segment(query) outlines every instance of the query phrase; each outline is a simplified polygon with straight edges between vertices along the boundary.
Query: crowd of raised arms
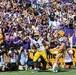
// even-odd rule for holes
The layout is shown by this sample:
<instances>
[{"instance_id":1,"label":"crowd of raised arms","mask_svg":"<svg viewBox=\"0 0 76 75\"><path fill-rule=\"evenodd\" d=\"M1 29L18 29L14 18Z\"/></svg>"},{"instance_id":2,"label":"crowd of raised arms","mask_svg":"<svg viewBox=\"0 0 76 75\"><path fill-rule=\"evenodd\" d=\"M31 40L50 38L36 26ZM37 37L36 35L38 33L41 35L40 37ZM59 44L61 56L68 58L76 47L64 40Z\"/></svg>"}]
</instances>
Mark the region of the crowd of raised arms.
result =
<instances>
[{"instance_id":1,"label":"crowd of raised arms","mask_svg":"<svg viewBox=\"0 0 76 75\"><path fill-rule=\"evenodd\" d=\"M29 69L31 65L32 68L34 68L34 71L38 71L37 66L39 69L40 65L38 67L37 65L40 60L38 62L37 59L41 58L42 62L44 66L42 69L46 69L46 68L45 64L46 63L49 63L52 67L53 68L49 70L51 70L54 72L56 72L55 68L58 63L59 69L60 71L60 64L59 66L58 61L61 56L62 56L62 51L63 53L64 49L67 50L69 49L67 48L76 48L76 5L75 0L0 0L0 67L1 71L16 70L20 69L22 68L27 70L27 66ZM51 48L56 48L60 49L56 52L57 54L56 59L54 65L49 62L47 58L46 54L49 54L48 53ZM30 51L32 51L34 55L34 59L31 59L29 55L30 55ZM72 62L70 57L70 62ZM45 59L45 63L43 61L44 61ZM47 49L45 48L48 47ZM68 51L67 52L68 54ZM65 60L66 62L66 59Z\"/></svg>"}]
</instances>

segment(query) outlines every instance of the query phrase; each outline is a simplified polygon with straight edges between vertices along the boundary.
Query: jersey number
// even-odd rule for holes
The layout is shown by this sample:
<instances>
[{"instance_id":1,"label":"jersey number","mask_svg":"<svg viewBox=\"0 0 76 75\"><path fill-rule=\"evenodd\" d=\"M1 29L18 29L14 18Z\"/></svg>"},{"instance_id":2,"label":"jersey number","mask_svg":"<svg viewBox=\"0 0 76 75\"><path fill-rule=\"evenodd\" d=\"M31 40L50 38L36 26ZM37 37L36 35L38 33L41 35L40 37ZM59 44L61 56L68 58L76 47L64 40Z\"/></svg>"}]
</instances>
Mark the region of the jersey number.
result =
<instances>
[{"instance_id":1,"label":"jersey number","mask_svg":"<svg viewBox=\"0 0 76 75\"><path fill-rule=\"evenodd\" d=\"M39 43L36 43L37 48L41 48L40 47Z\"/></svg>"}]
</instances>

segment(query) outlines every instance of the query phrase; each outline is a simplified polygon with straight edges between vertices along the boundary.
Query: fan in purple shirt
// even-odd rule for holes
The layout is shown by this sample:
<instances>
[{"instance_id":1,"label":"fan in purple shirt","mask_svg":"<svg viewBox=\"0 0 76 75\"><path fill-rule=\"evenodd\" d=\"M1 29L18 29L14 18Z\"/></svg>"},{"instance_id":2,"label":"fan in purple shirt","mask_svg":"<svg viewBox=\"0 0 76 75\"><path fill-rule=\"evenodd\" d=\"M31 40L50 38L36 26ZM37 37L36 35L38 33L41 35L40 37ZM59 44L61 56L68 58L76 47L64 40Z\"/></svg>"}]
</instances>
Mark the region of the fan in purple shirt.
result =
<instances>
[{"instance_id":1,"label":"fan in purple shirt","mask_svg":"<svg viewBox=\"0 0 76 75\"><path fill-rule=\"evenodd\" d=\"M5 38L4 42L6 50L9 51L9 50L13 43L13 39L8 36L10 35L6 35Z\"/></svg>"},{"instance_id":2,"label":"fan in purple shirt","mask_svg":"<svg viewBox=\"0 0 76 75\"><path fill-rule=\"evenodd\" d=\"M13 41L15 48L16 49L18 50L18 48L19 50L22 45L22 38L21 38L19 33L18 32L17 37L14 38Z\"/></svg>"},{"instance_id":3,"label":"fan in purple shirt","mask_svg":"<svg viewBox=\"0 0 76 75\"><path fill-rule=\"evenodd\" d=\"M23 46L24 50L27 50L27 52L29 48L30 50L30 43L29 39L27 39L23 41Z\"/></svg>"},{"instance_id":4,"label":"fan in purple shirt","mask_svg":"<svg viewBox=\"0 0 76 75\"><path fill-rule=\"evenodd\" d=\"M28 53L28 49L30 49L30 40L27 38L26 38L28 35L28 33L25 33L23 37L23 45L24 51L25 49Z\"/></svg>"}]
</instances>

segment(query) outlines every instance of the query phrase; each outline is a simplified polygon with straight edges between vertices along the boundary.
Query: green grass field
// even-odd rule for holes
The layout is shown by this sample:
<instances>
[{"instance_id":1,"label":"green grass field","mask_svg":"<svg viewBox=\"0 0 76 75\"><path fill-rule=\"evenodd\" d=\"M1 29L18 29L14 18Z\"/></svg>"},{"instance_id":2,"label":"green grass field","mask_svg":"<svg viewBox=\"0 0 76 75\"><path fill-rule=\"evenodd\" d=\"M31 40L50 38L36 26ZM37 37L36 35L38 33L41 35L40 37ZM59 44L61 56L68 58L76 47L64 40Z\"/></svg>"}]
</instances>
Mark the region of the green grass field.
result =
<instances>
[{"instance_id":1,"label":"green grass field","mask_svg":"<svg viewBox=\"0 0 76 75\"><path fill-rule=\"evenodd\" d=\"M32 73L33 70L25 71L16 71L4 72L0 72L0 75L76 75L76 69L72 70L62 70L62 72L60 72L54 73L49 71L41 72Z\"/></svg>"}]
</instances>

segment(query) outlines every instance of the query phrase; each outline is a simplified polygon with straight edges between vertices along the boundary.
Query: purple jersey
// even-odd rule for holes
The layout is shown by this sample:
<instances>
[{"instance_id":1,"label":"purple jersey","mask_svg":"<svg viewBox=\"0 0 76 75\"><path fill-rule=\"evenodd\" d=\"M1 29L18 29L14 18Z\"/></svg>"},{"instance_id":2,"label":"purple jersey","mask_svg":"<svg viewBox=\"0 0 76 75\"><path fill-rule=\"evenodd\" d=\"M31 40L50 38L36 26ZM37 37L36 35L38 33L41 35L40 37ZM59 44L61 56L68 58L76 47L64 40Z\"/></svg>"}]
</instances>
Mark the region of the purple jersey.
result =
<instances>
[{"instance_id":1,"label":"purple jersey","mask_svg":"<svg viewBox=\"0 0 76 75\"><path fill-rule=\"evenodd\" d=\"M5 42L5 46L10 46L12 44L13 40L14 39L10 39L7 41L8 40L4 40Z\"/></svg>"},{"instance_id":2,"label":"purple jersey","mask_svg":"<svg viewBox=\"0 0 76 75\"><path fill-rule=\"evenodd\" d=\"M15 42L19 42L15 44L15 47L19 47L23 44L21 44L22 38L19 37L15 37L17 38L13 39L13 44ZM17 41L21 40L20 41L20 42Z\"/></svg>"}]
</instances>

